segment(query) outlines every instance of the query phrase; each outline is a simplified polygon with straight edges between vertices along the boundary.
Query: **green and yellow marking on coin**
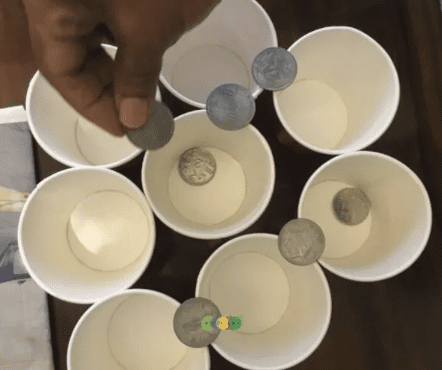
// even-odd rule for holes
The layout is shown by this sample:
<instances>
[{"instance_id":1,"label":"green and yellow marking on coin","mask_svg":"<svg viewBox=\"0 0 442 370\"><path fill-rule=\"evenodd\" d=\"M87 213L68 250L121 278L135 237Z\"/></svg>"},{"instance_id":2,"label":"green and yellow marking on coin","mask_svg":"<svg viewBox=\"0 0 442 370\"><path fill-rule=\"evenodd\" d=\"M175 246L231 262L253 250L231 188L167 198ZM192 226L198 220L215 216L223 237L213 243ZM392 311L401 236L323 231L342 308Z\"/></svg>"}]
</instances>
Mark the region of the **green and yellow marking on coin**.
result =
<instances>
[{"instance_id":1,"label":"green and yellow marking on coin","mask_svg":"<svg viewBox=\"0 0 442 370\"><path fill-rule=\"evenodd\" d=\"M213 318L213 316L206 316L201 320L202 328L207 331L212 331L214 330L211 325L211 321Z\"/></svg>"},{"instance_id":2,"label":"green and yellow marking on coin","mask_svg":"<svg viewBox=\"0 0 442 370\"><path fill-rule=\"evenodd\" d=\"M221 330L227 330L229 326L227 317L220 317L217 321L216 323L218 328Z\"/></svg>"},{"instance_id":3,"label":"green and yellow marking on coin","mask_svg":"<svg viewBox=\"0 0 442 370\"><path fill-rule=\"evenodd\" d=\"M238 330L241 326L242 322L240 318L236 316L234 316L229 319L229 327L233 330Z\"/></svg>"}]
</instances>

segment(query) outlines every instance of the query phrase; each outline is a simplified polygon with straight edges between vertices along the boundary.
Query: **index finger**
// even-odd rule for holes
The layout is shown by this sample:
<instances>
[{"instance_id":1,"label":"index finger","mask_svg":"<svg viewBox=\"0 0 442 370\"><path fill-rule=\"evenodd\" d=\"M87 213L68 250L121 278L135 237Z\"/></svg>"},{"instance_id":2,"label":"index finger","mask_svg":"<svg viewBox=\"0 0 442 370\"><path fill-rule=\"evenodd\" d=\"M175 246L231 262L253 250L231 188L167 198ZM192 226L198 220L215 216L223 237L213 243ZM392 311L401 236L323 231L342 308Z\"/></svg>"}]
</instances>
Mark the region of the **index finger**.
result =
<instances>
[{"instance_id":1,"label":"index finger","mask_svg":"<svg viewBox=\"0 0 442 370\"><path fill-rule=\"evenodd\" d=\"M28 15L30 35L37 66L50 83L76 111L89 120L114 135L121 137L126 133L126 129L118 119L118 111L115 103L113 81L114 62L101 47L102 35L96 30L100 20L100 13L95 9L91 9L78 2L63 2L51 0L24 0Z\"/></svg>"}]
</instances>

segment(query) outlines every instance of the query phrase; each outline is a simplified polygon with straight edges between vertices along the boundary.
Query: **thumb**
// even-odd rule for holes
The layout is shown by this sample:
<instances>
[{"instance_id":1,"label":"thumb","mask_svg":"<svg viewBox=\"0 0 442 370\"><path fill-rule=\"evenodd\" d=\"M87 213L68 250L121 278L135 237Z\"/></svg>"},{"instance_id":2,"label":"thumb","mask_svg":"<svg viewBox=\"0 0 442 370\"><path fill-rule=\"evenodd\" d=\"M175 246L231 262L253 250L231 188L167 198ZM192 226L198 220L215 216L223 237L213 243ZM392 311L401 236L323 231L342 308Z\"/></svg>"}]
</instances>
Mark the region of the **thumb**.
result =
<instances>
[{"instance_id":1,"label":"thumb","mask_svg":"<svg viewBox=\"0 0 442 370\"><path fill-rule=\"evenodd\" d=\"M115 60L114 81L114 91L117 109L119 110L119 119L123 125L129 128L138 128L144 126L151 118L161 66L163 53L159 52L158 49L154 51L150 48L143 45L138 45L131 43L125 43L118 48Z\"/></svg>"}]
</instances>

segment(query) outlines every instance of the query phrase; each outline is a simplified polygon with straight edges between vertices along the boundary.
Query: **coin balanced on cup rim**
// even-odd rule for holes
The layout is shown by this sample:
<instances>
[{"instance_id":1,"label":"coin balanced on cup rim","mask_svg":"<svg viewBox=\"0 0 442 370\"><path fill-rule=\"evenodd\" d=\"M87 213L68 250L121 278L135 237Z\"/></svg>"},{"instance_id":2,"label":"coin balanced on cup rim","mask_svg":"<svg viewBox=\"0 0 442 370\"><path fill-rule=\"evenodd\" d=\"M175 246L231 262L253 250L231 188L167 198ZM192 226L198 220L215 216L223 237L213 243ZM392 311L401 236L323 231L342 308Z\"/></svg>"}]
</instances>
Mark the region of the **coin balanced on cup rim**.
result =
<instances>
[{"instance_id":1,"label":"coin balanced on cup rim","mask_svg":"<svg viewBox=\"0 0 442 370\"><path fill-rule=\"evenodd\" d=\"M213 124L224 130L234 131L242 129L250 123L253 118L256 111L255 101L249 89L241 85L229 83L216 87L209 95L206 102L206 111Z\"/></svg>"},{"instance_id":2,"label":"coin balanced on cup rim","mask_svg":"<svg viewBox=\"0 0 442 370\"><path fill-rule=\"evenodd\" d=\"M269 47L260 52L254 59L252 63L252 75L256 83L262 88L266 90L273 91L283 90L292 84L296 77L297 73L297 63L295 57L290 52L283 48L279 47Z\"/></svg>"},{"instance_id":3,"label":"coin balanced on cup rim","mask_svg":"<svg viewBox=\"0 0 442 370\"><path fill-rule=\"evenodd\" d=\"M303 218L298 219L294 219L286 223L282 228L278 237L278 247L281 254L288 262L300 266L306 266L312 264L318 260L323 253L325 248L325 237L321 227L311 220Z\"/></svg>"},{"instance_id":4,"label":"coin balanced on cup rim","mask_svg":"<svg viewBox=\"0 0 442 370\"><path fill-rule=\"evenodd\" d=\"M221 332L219 329L210 331L206 330L202 327L202 319L209 316L214 317L221 317L221 313L218 307L213 302L208 299L200 297L196 297L187 300L180 305L176 311L174 317L174 330L177 337L182 343L189 347L196 348L200 348L205 347L212 343L217 339Z\"/></svg>"}]
</instances>

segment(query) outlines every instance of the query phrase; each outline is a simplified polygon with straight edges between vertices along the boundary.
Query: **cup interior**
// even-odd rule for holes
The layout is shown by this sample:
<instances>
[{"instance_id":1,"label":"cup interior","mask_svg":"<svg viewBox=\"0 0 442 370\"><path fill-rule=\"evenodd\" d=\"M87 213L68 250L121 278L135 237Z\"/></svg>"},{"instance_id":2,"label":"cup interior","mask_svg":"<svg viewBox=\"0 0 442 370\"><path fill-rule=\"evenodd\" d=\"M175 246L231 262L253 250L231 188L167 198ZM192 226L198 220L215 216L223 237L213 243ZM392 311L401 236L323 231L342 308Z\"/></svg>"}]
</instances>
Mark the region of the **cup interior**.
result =
<instances>
[{"instance_id":1,"label":"cup interior","mask_svg":"<svg viewBox=\"0 0 442 370\"><path fill-rule=\"evenodd\" d=\"M300 38L288 49L296 58L298 65L298 73L295 81L289 88L274 93L274 101L277 112L283 126L295 140L312 150L328 154L338 154L351 151L361 150L376 141L387 129L394 117L399 103L399 79L394 65L391 59L384 49L373 39L359 30L349 27L326 27L310 33ZM324 138L309 134L303 128L298 118L305 113L290 109L294 101L294 92L306 81L317 81L324 84L342 100L346 109L347 126L339 142L330 146L324 142ZM327 112L328 121L333 120L335 106ZM315 114L314 110L323 108L306 106L310 111L304 115ZM327 104L326 100L317 104Z\"/></svg>"},{"instance_id":2,"label":"cup interior","mask_svg":"<svg viewBox=\"0 0 442 370\"><path fill-rule=\"evenodd\" d=\"M244 230L256 221L264 211L270 200L274 188L275 176L274 160L270 148L265 139L256 128L250 124L244 128L234 132L220 129L212 123L205 111L201 110L184 114L176 118L175 132L170 142L158 151L146 152L142 168L142 183L144 192L153 210L160 220L174 230L184 235L199 239L213 239L231 236ZM169 195L169 178L172 167L179 158L181 154L192 147L214 147L229 153L242 167L246 180L246 191L244 200L239 209L235 214L226 220L216 225L203 225L192 222L180 214L171 202Z\"/></svg>"},{"instance_id":3,"label":"cup interior","mask_svg":"<svg viewBox=\"0 0 442 370\"><path fill-rule=\"evenodd\" d=\"M311 187L324 181L330 180L341 181L362 190L367 196L371 203L372 224L370 235L364 244L351 255L341 258L322 258L318 261L332 272L347 279L361 281L373 281L385 279L398 274L407 268L419 257L426 245L431 231L432 217L430 200L427 191L419 178L406 166L397 160L384 154L372 152L358 152L337 157L327 162L314 173L305 185L300 198L298 210L298 217L303 218L303 205L305 197Z\"/></svg>"},{"instance_id":4,"label":"cup interior","mask_svg":"<svg viewBox=\"0 0 442 370\"><path fill-rule=\"evenodd\" d=\"M67 358L68 370L93 370L98 369L121 370L122 368L115 358L109 345L108 338L108 329L112 316L118 307L124 302L136 296L144 296L148 298L146 310L159 310L164 309L169 313L170 309L175 310L179 307L180 303L174 299L161 293L149 290L133 289L112 296L90 307L83 315L75 327L69 342ZM210 368L210 361L208 348L202 348L198 349L189 347L183 359L172 369L177 370L205 370ZM164 319L165 327L169 324L172 328L166 328L173 331L173 320L168 316Z\"/></svg>"},{"instance_id":5,"label":"cup interior","mask_svg":"<svg viewBox=\"0 0 442 370\"><path fill-rule=\"evenodd\" d=\"M200 108L204 108L208 96L217 86L227 83L234 83L242 85L250 89L252 95L256 98L262 90L256 83L251 74L251 67L253 60L259 52L266 48L277 46L276 32L270 18L262 7L254 0L239 1L235 0L222 0L202 23L182 36L177 43L168 49L164 55L160 80L175 96L188 104Z\"/></svg>"},{"instance_id":6,"label":"cup interior","mask_svg":"<svg viewBox=\"0 0 442 370\"><path fill-rule=\"evenodd\" d=\"M196 296L210 299L210 286L214 273L219 265L235 254L245 252L256 252L264 254L277 262L286 274L289 283L290 291L289 305L284 315L276 325L266 331L256 334L247 334L236 331L223 331L212 345L224 358L238 366L249 369L285 369L299 363L308 357L319 346L327 331L331 315L331 296L328 284L323 272L317 263L304 267L292 265L283 258L279 251L277 242L278 236L269 234L250 234L233 239L216 250L205 263L197 278Z\"/></svg>"},{"instance_id":7,"label":"cup interior","mask_svg":"<svg viewBox=\"0 0 442 370\"><path fill-rule=\"evenodd\" d=\"M114 136L83 117L70 105L38 70L31 81L26 100L26 109L28 113L30 128L34 136L42 148L58 161L70 167L85 166L101 166L107 168L117 167L131 160L141 153L141 149L132 144L126 136L120 137ZM118 48L106 44L102 44L103 49L114 59ZM159 89L157 88L156 100L161 101Z\"/></svg>"},{"instance_id":8,"label":"cup interior","mask_svg":"<svg viewBox=\"0 0 442 370\"><path fill-rule=\"evenodd\" d=\"M32 278L48 293L64 301L82 304L89 304L130 287L142 274L150 261L153 251L155 239L155 225L153 215L142 192L129 180L123 176L111 170L90 167L65 170L51 176L41 182L29 197L20 217L18 233L19 239L19 249L24 263ZM134 262L124 268L114 271L101 271L93 269L81 262L73 253L69 245L67 235L67 227L71 214L79 202L92 193L104 190L112 190L121 192L133 198L140 206L144 212L148 221L149 235L144 251Z\"/></svg>"}]
</instances>

